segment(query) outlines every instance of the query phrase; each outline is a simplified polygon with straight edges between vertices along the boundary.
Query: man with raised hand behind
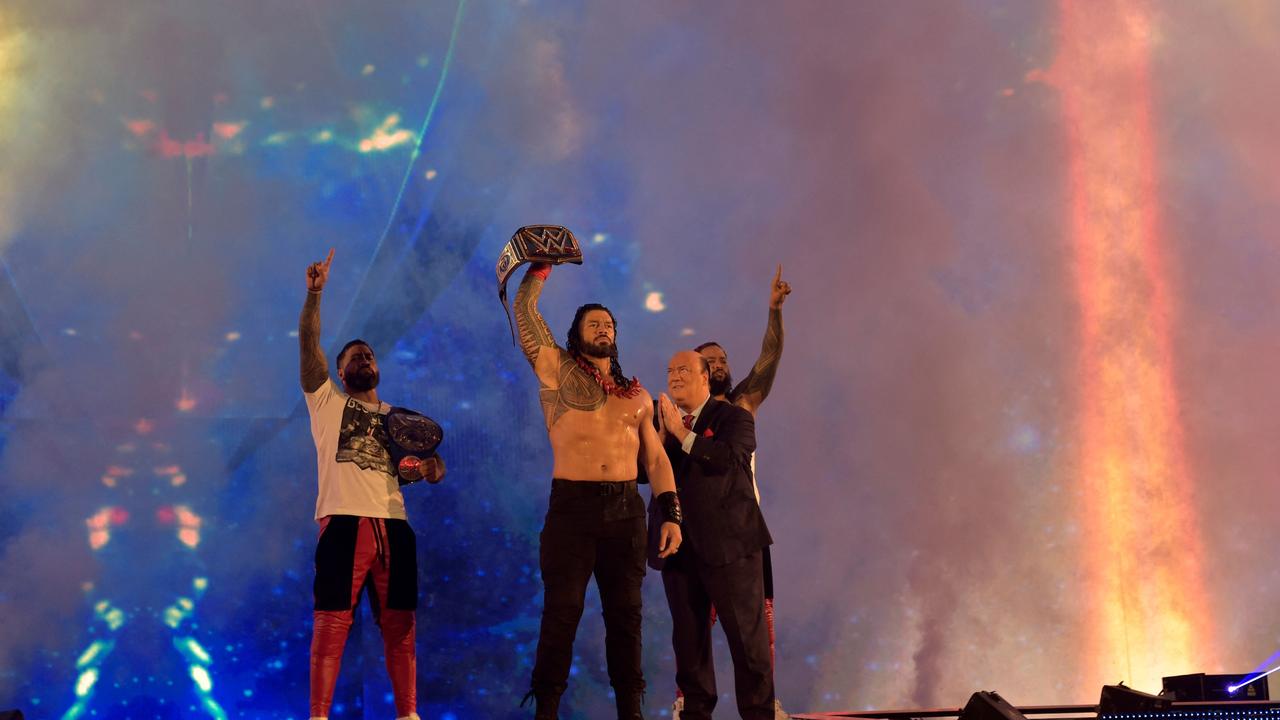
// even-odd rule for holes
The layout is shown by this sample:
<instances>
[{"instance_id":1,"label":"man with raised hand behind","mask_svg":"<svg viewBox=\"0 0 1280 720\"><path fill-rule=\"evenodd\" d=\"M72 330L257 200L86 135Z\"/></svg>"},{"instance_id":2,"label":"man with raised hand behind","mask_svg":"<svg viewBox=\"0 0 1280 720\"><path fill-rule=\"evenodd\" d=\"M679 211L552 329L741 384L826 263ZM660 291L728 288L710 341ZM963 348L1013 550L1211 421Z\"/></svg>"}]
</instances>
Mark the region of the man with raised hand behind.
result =
<instances>
[{"instance_id":1,"label":"man with raised hand behind","mask_svg":"<svg viewBox=\"0 0 1280 720\"><path fill-rule=\"evenodd\" d=\"M715 399L729 402L746 410L755 416L771 390L782 355L784 337L782 306L792 290L790 284L782 279L782 268L780 264L770 285L769 315L760 353L747 377L734 387L732 377L727 355L718 342L710 341L702 344L694 349L708 361L711 373L711 394Z\"/></svg>"},{"instance_id":2,"label":"man with raised hand behind","mask_svg":"<svg viewBox=\"0 0 1280 720\"><path fill-rule=\"evenodd\" d=\"M408 524L403 497L391 461L385 419L391 407L378 398L379 371L372 349L359 338L346 343L336 360L341 389L330 378L320 343L320 302L335 251L331 249L325 261L310 264L306 270L307 296L299 321L301 379L317 453L319 486L315 517L321 528L315 556L314 621L311 649L310 714L312 720L328 717L343 651L362 588L368 585L371 609L382 635L398 720L416 720L416 674L415 613L417 605L416 537ZM436 454L423 463L424 480L437 481L445 472L443 461Z\"/></svg>"},{"instance_id":3,"label":"man with raised hand behind","mask_svg":"<svg viewBox=\"0 0 1280 720\"><path fill-rule=\"evenodd\" d=\"M681 544L680 513L672 471L653 424L653 400L634 378L626 379L617 360L616 327L612 313L602 305L590 304L578 308L564 347L559 347L536 305L551 268L549 264L534 263L515 294L514 310L520 345L539 382L539 396L555 461L549 506L541 536L540 568L544 586L544 608L529 695L536 699L536 720L555 720L569 674L574 637L583 610L586 586L594 574L600 595L606 632L606 658L619 720L641 720L645 684L641 667L641 587L646 569L646 507L636 488L637 460L645 468L664 519L660 527L659 552L663 558L675 553Z\"/></svg>"}]
</instances>

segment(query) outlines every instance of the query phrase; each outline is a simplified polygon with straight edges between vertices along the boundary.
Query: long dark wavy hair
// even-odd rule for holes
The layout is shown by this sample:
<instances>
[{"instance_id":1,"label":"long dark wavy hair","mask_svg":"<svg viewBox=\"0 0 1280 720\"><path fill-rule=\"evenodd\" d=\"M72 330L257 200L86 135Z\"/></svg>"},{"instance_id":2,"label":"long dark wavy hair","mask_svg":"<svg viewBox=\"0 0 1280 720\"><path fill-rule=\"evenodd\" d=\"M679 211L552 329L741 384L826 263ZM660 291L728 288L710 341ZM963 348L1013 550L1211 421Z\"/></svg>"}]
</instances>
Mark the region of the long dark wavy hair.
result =
<instances>
[{"instance_id":1,"label":"long dark wavy hair","mask_svg":"<svg viewBox=\"0 0 1280 720\"><path fill-rule=\"evenodd\" d=\"M602 310L607 313L614 324L615 335L614 352L610 358L610 375L614 383L621 389L625 390L630 389L631 381L625 377L621 369L616 352L616 344L618 324L611 311L603 305L598 303L590 303L580 306L577 310L567 336L566 348L570 354L576 358L583 357L582 348L584 344L581 339L580 326L582 319L586 313L595 310Z\"/></svg>"}]
</instances>

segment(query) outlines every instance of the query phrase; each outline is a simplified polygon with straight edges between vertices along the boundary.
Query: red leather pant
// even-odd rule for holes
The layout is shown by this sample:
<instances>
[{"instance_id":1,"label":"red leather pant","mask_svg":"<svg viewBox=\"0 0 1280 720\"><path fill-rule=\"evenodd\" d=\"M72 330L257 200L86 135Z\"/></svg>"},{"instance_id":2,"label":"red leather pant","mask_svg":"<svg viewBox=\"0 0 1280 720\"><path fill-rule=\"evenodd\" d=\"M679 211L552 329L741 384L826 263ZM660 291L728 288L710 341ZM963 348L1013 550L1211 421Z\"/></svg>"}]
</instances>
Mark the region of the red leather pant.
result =
<instances>
[{"instance_id":1,"label":"red leather pant","mask_svg":"<svg viewBox=\"0 0 1280 720\"><path fill-rule=\"evenodd\" d=\"M361 517L358 522L352 575L350 608L343 610L315 610L314 615L313 635L311 644L310 713L312 717L328 717L343 652L362 588L368 586L373 616L381 631L387 667L393 690L397 716L408 716L416 711L415 610L385 608L389 592L391 562L385 520ZM321 520L321 535L329 525L330 518Z\"/></svg>"}]
</instances>

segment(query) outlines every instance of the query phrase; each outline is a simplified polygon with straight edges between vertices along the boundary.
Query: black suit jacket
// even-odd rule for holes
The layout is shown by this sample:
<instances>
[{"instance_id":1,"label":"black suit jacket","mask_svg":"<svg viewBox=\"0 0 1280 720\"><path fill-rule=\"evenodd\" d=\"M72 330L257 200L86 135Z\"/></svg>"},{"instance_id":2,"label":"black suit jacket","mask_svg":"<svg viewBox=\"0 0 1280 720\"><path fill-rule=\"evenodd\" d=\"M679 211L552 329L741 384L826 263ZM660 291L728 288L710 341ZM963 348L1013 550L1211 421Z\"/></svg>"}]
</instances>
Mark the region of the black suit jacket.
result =
<instances>
[{"instance_id":1,"label":"black suit jacket","mask_svg":"<svg viewBox=\"0 0 1280 720\"><path fill-rule=\"evenodd\" d=\"M709 399L693 428L695 439L690 453L685 453L678 441L669 435L664 447L672 466L684 516L682 528L683 546L677 555L691 554L703 562L715 566L724 565L771 544L772 540L755 496L751 468L751 458L756 446L753 416L748 411L726 402ZM656 556L656 542L651 542L650 565L660 570L663 563ZM651 537L659 524L655 507L651 507Z\"/></svg>"}]
</instances>

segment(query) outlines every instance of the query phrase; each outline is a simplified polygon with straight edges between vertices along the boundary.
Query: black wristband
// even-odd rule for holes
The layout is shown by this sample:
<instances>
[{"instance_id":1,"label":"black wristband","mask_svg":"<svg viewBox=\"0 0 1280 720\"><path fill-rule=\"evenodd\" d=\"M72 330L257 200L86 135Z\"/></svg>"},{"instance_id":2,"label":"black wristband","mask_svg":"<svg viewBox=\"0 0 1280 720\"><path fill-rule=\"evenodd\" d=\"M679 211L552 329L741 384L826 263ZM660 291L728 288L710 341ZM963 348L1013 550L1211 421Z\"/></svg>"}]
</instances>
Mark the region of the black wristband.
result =
<instances>
[{"instance_id":1,"label":"black wristband","mask_svg":"<svg viewBox=\"0 0 1280 720\"><path fill-rule=\"evenodd\" d=\"M658 495L656 499L665 522L671 522L677 524L682 524L682 512L680 502L677 493L673 491L667 491Z\"/></svg>"}]
</instances>

